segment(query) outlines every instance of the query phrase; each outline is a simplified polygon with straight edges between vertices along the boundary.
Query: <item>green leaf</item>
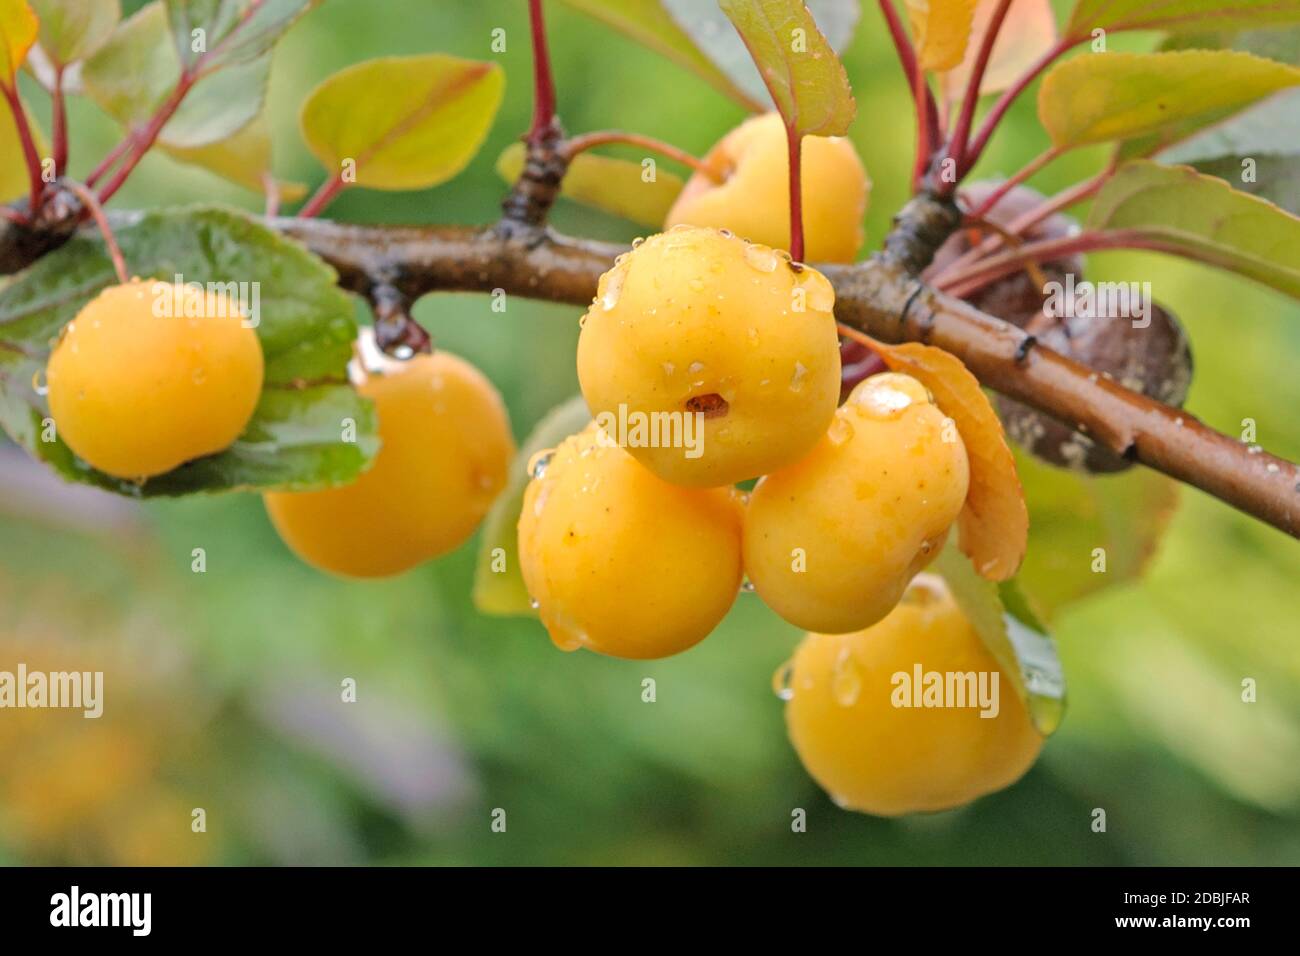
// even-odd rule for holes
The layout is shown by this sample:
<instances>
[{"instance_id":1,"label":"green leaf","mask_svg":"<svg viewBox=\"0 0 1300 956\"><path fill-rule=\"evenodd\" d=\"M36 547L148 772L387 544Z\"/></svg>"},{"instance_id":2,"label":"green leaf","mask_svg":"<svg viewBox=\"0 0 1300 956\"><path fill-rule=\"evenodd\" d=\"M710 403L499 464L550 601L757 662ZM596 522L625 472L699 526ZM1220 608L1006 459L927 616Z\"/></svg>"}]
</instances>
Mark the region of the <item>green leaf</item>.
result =
<instances>
[{"instance_id":1,"label":"green leaf","mask_svg":"<svg viewBox=\"0 0 1300 956\"><path fill-rule=\"evenodd\" d=\"M1138 242L1175 254L1201 261L1244 275L1296 298L1300 298L1300 219L1261 199L1236 190L1220 179L1203 175L1187 167L1165 167L1149 161L1135 161L1124 165L1102 189L1093 204L1088 223L1089 230L1120 231Z\"/></svg>"},{"instance_id":2,"label":"green leaf","mask_svg":"<svg viewBox=\"0 0 1300 956\"><path fill-rule=\"evenodd\" d=\"M1115 475L1091 476L1045 464L1022 451L1017 454L1017 465L1030 511L1030 539L1026 557L1017 575L1017 582L1049 619L1062 607L1105 589L1141 579L1179 503L1177 483L1153 470L1138 467Z\"/></svg>"},{"instance_id":3,"label":"green leaf","mask_svg":"<svg viewBox=\"0 0 1300 956\"><path fill-rule=\"evenodd\" d=\"M1108 31L1139 30L1162 30L1172 32L1194 32L1212 30L1242 30L1265 26L1300 22L1300 0L1163 0L1157 3L1150 0L1078 0L1068 22L1065 35L1081 40L1087 39L1096 28Z\"/></svg>"},{"instance_id":4,"label":"green leaf","mask_svg":"<svg viewBox=\"0 0 1300 956\"><path fill-rule=\"evenodd\" d=\"M583 152L574 157L562 183L561 194L572 200L656 229L661 228L673 203L684 185L683 179L656 167L654 181L644 181L642 163ZM506 182L515 182L524 167L526 151L523 143L514 143L507 147L498 158L496 170Z\"/></svg>"},{"instance_id":5,"label":"green leaf","mask_svg":"<svg viewBox=\"0 0 1300 956\"><path fill-rule=\"evenodd\" d=\"M204 72L223 67L251 62L268 54L286 30L303 14L319 4L320 0L164 0L176 49L182 63L192 67L206 53L202 66Z\"/></svg>"},{"instance_id":6,"label":"green leaf","mask_svg":"<svg viewBox=\"0 0 1300 956\"><path fill-rule=\"evenodd\" d=\"M10 89L14 88L17 72L37 38L39 27L37 17L25 0L0 0L0 83Z\"/></svg>"},{"instance_id":7,"label":"green leaf","mask_svg":"<svg viewBox=\"0 0 1300 956\"><path fill-rule=\"evenodd\" d=\"M1052 69L1041 83L1038 100L1038 114L1055 147L1063 150L1093 143L1146 138L1141 151L1147 152L1160 142L1178 139L1280 90L1300 85L1300 70L1242 52L1214 50L1140 54L1122 53L1092 54L1071 58Z\"/></svg>"},{"instance_id":8,"label":"green leaf","mask_svg":"<svg viewBox=\"0 0 1300 956\"><path fill-rule=\"evenodd\" d=\"M932 568L946 580L955 599L1026 705L1035 728L1046 737L1059 727L1064 711L1066 695L1063 671L1052 637L1030 608L1015 580L994 583L978 575L970 561L951 543L941 551Z\"/></svg>"},{"instance_id":9,"label":"green leaf","mask_svg":"<svg viewBox=\"0 0 1300 956\"><path fill-rule=\"evenodd\" d=\"M82 82L88 95L111 116L128 127L146 123L173 91L182 72L168 29L165 9L155 1L118 25L110 39L82 66ZM159 143L189 149L215 143L241 130L262 111L270 66L269 56L235 65L198 81L160 134Z\"/></svg>"},{"instance_id":10,"label":"green leaf","mask_svg":"<svg viewBox=\"0 0 1300 956\"><path fill-rule=\"evenodd\" d=\"M581 430L591 421L591 413L580 394L554 408L539 421L520 450L511 469L509 482L486 517L481 537L473 590L473 603L482 613L500 616L535 616L519 567L517 535L517 526L526 488L531 478L528 467L534 456L561 443L564 439ZM504 559L504 571L494 571L493 565ZM505 558L493 557L498 548Z\"/></svg>"},{"instance_id":11,"label":"green leaf","mask_svg":"<svg viewBox=\"0 0 1300 956\"><path fill-rule=\"evenodd\" d=\"M767 98L766 86L749 52L728 18L717 5L696 0L661 0L661 5L701 51L715 64L754 102L761 103ZM859 0L805 0L807 6L830 45L838 54L846 49L851 41L861 13Z\"/></svg>"},{"instance_id":12,"label":"green leaf","mask_svg":"<svg viewBox=\"0 0 1300 956\"><path fill-rule=\"evenodd\" d=\"M351 480L365 467L377 448L371 407L345 382L356 330L352 303L337 287L334 271L301 247L234 210L198 207L145 213L127 220L115 230L132 273L167 281L245 283L245 302L257 305L258 330L266 365L263 397L244 435L229 449L138 485L99 473L78 460L62 441L42 442L42 424L49 410L37 384L59 331L101 289L118 281L100 238L84 232L0 289L0 422L13 439L68 478L130 495L164 495L254 487L308 487ZM357 443L341 441L343 417L357 422Z\"/></svg>"},{"instance_id":13,"label":"green leaf","mask_svg":"<svg viewBox=\"0 0 1300 956\"><path fill-rule=\"evenodd\" d=\"M1268 200L1294 214L1300 214L1300 89L1284 90L1158 153L1161 163L1193 165L1198 171L1224 179L1238 189ZM1260 30L1231 35L1177 37L1174 41L1209 48L1229 47L1295 65L1300 63L1300 29L1265 31Z\"/></svg>"},{"instance_id":14,"label":"green leaf","mask_svg":"<svg viewBox=\"0 0 1300 956\"><path fill-rule=\"evenodd\" d=\"M269 123L263 113L233 136L208 145L190 148L162 145L163 150L171 157L181 162L202 167L229 181L258 193L264 193L266 189L266 178L272 174L272 152ZM291 182L276 182L281 201L291 202L301 198L307 191L304 184Z\"/></svg>"},{"instance_id":15,"label":"green leaf","mask_svg":"<svg viewBox=\"0 0 1300 956\"><path fill-rule=\"evenodd\" d=\"M856 112L856 104L843 66L801 0L719 0L719 5L733 23L758 67L774 103L790 129L798 135L834 136L847 134Z\"/></svg>"},{"instance_id":16,"label":"green leaf","mask_svg":"<svg viewBox=\"0 0 1300 956\"><path fill-rule=\"evenodd\" d=\"M65 66L83 59L95 51L106 41L121 18L120 0L30 0L31 6L39 19L39 43L42 49L55 64Z\"/></svg>"},{"instance_id":17,"label":"green leaf","mask_svg":"<svg viewBox=\"0 0 1300 956\"><path fill-rule=\"evenodd\" d=\"M616 29L640 43L694 72L717 89L751 111L762 111L762 94L756 97L747 92L744 86L733 80L693 43L691 37L681 29L659 0L563 0L570 6ZM692 0L695 5L705 5Z\"/></svg>"},{"instance_id":18,"label":"green leaf","mask_svg":"<svg viewBox=\"0 0 1300 956\"><path fill-rule=\"evenodd\" d=\"M502 98L505 79L499 65L437 54L382 58L356 64L328 78L311 93L301 111L301 126L309 148L328 170L338 171L348 162L355 163L356 184L376 189L407 190L427 188L451 179L470 162L486 137Z\"/></svg>"}]
</instances>

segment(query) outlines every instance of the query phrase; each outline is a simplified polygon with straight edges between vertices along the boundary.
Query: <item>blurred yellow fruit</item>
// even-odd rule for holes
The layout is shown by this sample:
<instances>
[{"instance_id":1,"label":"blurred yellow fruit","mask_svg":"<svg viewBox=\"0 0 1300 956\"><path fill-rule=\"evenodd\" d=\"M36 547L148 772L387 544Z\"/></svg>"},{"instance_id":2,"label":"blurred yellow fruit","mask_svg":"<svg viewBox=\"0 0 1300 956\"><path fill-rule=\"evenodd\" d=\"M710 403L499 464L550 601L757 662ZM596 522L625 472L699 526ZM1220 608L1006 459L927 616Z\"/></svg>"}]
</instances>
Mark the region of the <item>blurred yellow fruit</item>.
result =
<instances>
[{"instance_id":1,"label":"blurred yellow fruit","mask_svg":"<svg viewBox=\"0 0 1300 956\"><path fill-rule=\"evenodd\" d=\"M594 423L536 462L533 478L526 491L518 526L520 565L525 584L554 643L564 650L588 649L611 656L640 659L666 657L693 646L709 634L731 608L741 586L741 507L732 489L687 489L664 482L619 448Z\"/></svg>"},{"instance_id":2,"label":"blurred yellow fruit","mask_svg":"<svg viewBox=\"0 0 1300 956\"><path fill-rule=\"evenodd\" d=\"M714 174L694 173L667 216L665 228L682 223L728 229L751 240L784 249L790 248L789 169L786 129L779 114L770 113L747 120L717 143L704 160ZM808 136L802 142L802 194L806 260L810 262L854 262L863 243L863 222L871 185L854 145L847 138Z\"/></svg>"},{"instance_id":3,"label":"blurred yellow fruit","mask_svg":"<svg viewBox=\"0 0 1300 956\"><path fill-rule=\"evenodd\" d=\"M515 450L505 406L489 379L466 361L443 352L388 363L382 373L369 375L358 391L375 402L381 446L371 467L350 485L308 492L264 494L267 511L280 537L302 560L324 571L350 577L380 577L396 574L455 549L472 534L503 487Z\"/></svg>"},{"instance_id":4,"label":"blurred yellow fruit","mask_svg":"<svg viewBox=\"0 0 1300 956\"><path fill-rule=\"evenodd\" d=\"M967 453L955 426L933 403L925 388L910 376L884 372L859 383L816 446L804 459L764 477L756 486L746 510L744 552L746 573L765 602L786 620L808 630L838 633L860 629L879 621L894 607L910 579L936 555L966 498L969 476Z\"/></svg>"},{"instance_id":5,"label":"blurred yellow fruit","mask_svg":"<svg viewBox=\"0 0 1300 956\"><path fill-rule=\"evenodd\" d=\"M956 604L942 579L927 574L919 575L896 608L885 619L865 630L843 635L808 634L797 649L785 675L786 719L791 741L808 773L843 807L883 816L950 809L1013 784L1033 764L1043 744L1019 696Z\"/></svg>"},{"instance_id":6,"label":"blurred yellow fruit","mask_svg":"<svg viewBox=\"0 0 1300 956\"><path fill-rule=\"evenodd\" d=\"M142 479L167 472L188 461L225 450L242 434L260 398L263 376L263 355L256 332L248 326L239 305L229 297L196 287L138 280L105 289L68 323L49 360L47 370L48 401L58 434L78 456L99 470L119 478Z\"/></svg>"},{"instance_id":7,"label":"blurred yellow fruit","mask_svg":"<svg viewBox=\"0 0 1300 956\"><path fill-rule=\"evenodd\" d=\"M840 364L832 285L816 270L791 263L787 254L711 229L682 226L643 241L602 277L596 298L584 318L576 357L583 394L597 420L641 422L650 436L662 439L666 422L693 441L636 441L634 432L624 446L662 479L684 486L715 487L754 477L796 460L813 446L831 421L840 390Z\"/></svg>"}]
</instances>

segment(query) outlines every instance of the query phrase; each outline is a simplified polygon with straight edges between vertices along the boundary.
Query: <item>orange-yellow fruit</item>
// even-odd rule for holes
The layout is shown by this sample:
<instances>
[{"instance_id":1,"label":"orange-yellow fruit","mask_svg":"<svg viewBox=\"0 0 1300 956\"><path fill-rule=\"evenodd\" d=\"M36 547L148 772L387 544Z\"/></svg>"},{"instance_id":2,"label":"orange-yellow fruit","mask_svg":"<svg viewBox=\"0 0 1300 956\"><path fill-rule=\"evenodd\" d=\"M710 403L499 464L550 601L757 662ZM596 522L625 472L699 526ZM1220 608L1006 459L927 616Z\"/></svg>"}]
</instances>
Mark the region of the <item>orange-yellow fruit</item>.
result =
<instances>
[{"instance_id":1,"label":"orange-yellow fruit","mask_svg":"<svg viewBox=\"0 0 1300 956\"><path fill-rule=\"evenodd\" d=\"M263 378L263 355L258 337L237 304L228 297L188 286L138 280L105 289L69 322L50 357L46 371L50 412L60 436L75 453L98 470L119 478L142 479L168 472L188 461L225 450L242 434L259 400Z\"/></svg>"},{"instance_id":2,"label":"orange-yellow fruit","mask_svg":"<svg viewBox=\"0 0 1300 956\"><path fill-rule=\"evenodd\" d=\"M786 130L779 114L770 113L747 120L717 143L704 160L714 175L697 172L690 179L667 216L665 228L681 223L727 229L751 240L785 250L790 248L789 169ZM802 188L805 259L810 262L854 262L863 243L863 222L871 185L854 145L846 138L806 136L802 145Z\"/></svg>"},{"instance_id":3,"label":"orange-yellow fruit","mask_svg":"<svg viewBox=\"0 0 1300 956\"><path fill-rule=\"evenodd\" d=\"M765 602L787 620L804 629L833 633L857 630L879 621L894 607L910 579L933 559L966 500L970 473L965 448L952 420L947 418L918 381L900 373L881 373L858 384L814 449L803 459L762 479L753 491L745 518L745 566L750 579Z\"/></svg>"},{"instance_id":4,"label":"orange-yellow fruit","mask_svg":"<svg viewBox=\"0 0 1300 956\"><path fill-rule=\"evenodd\" d=\"M1017 692L954 601L942 579L926 574L916 578L900 603L885 619L865 630L841 635L807 634L785 672L786 722L792 742L806 770L840 806L882 816L950 809L1015 783L1035 761L1043 742Z\"/></svg>"},{"instance_id":5,"label":"orange-yellow fruit","mask_svg":"<svg viewBox=\"0 0 1300 956\"><path fill-rule=\"evenodd\" d=\"M381 447L371 467L349 486L297 493L269 493L264 496L268 513L281 538L304 561L322 570L349 577L380 577L396 574L453 550L472 534L503 487L515 449L504 403L488 379L468 362L442 351L388 364L380 374L370 374L357 390L375 403Z\"/></svg>"},{"instance_id":6,"label":"orange-yellow fruit","mask_svg":"<svg viewBox=\"0 0 1300 956\"><path fill-rule=\"evenodd\" d=\"M717 487L757 476L796 460L816 443L833 416L840 390L840 364L832 285L816 269L792 264L786 254L712 229L681 226L645 240L601 278L597 296L584 318L577 351L578 374L586 402L595 416L638 460L666 481L692 487Z\"/></svg>"},{"instance_id":7,"label":"orange-yellow fruit","mask_svg":"<svg viewBox=\"0 0 1300 956\"><path fill-rule=\"evenodd\" d=\"M524 582L554 643L564 650L587 649L611 656L640 659L666 657L694 646L711 632L734 603L741 583L741 505L732 489L687 489L661 480L617 446L593 423L541 460L526 491L518 526L519 558Z\"/></svg>"}]
</instances>

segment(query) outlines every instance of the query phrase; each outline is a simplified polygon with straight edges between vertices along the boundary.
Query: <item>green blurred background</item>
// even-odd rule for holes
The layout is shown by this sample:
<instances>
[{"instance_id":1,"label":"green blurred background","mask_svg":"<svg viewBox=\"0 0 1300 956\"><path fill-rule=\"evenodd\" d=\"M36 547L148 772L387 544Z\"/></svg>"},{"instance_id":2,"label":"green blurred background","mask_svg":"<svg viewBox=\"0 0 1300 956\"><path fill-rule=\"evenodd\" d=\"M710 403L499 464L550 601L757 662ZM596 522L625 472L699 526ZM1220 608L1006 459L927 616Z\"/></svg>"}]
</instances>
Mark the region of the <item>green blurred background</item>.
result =
<instances>
[{"instance_id":1,"label":"green blurred background","mask_svg":"<svg viewBox=\"0 0 1300 956\"><path fill-rule=\"evenodd\" d=\"M1053 621L1069 684L1070 710L1035 768L1016 786L953 813L878 821L837 809L803 773L788 743L770 679L799 636L748 594L704 644L667 662L625 662L557 651L534 621L481 617L468 600L476 543L396 579L372 583L338 582L299 564L278 541L255 494L137 503L60 483L7 445L0 459L0 666L102 658L109 686L105 719L0 720L0 862L117 862L479 864L1300 864L1300 547L1294 541L1188 489L1144 581L1112 588L1065 609ZM301 143L296 111L306 92L334 70L373 56L439 51L502 62L508 77L505 105L478 160L452 183L421 193L346 192L329 215L354 222L491 222L504 189L492 169L496 155L526 127L531 109L527 13L523 0L328 0L290 32L278 51L270 96L280 176L316 185L323 175ZM1261 444L1289 458L1300 457L1299 308L1259 286L1169 258L1114 254L1092 258L1089 277L1147 280L1190 330L1198 369L1188 409L1233 436L1252 418ZM562 118L571 132L620 126L663 138L700 154L743 117L739 108L689 73L557 3L548 3ZM577 391L573 355L580 309L513 299L502 315L483 296L438 295L420 301L416 314L444 347L483 367L505 395L519 440L542 414ZM867 223L873 249L906 196L913 136L909 102L874 3L868 3L845 63L859 102L853 136L875 183ZM260 211L262 199L163 157L149 156L113 205L124 208L218 201ZM1005 176L1045 146L1030 95L1014 111L979 173ZM84 174L120 135L92 105L73 105L73 174ZM564 202L554 222L568 232L629 241L635 227ZM1098 168L1101 152L1072 154L1033 181L1051 192ZM1089 548L1059 555L1054 574L1088 576ZM207 833L191 833L191 808L205 808ZM343 679L357 680L357 703L340 702ZM495 27L506 28L507 53L490 52ZM1241 702L1242 679L1257 681L1258 702ZM807 833L791 832L793 809L807 810ZM191 572L192 549L206 549L207 572ZM1093 808L1107 811L1107 833L1092 832ZM657 681L657 702L641 702L644 678ZM492 832L492 812L506 810L507 832ZM1125 532L1097 520L1097 541ZM1133 36L1121 45L1149 49L1154 38Z\"/></svg>"}]
</instances>

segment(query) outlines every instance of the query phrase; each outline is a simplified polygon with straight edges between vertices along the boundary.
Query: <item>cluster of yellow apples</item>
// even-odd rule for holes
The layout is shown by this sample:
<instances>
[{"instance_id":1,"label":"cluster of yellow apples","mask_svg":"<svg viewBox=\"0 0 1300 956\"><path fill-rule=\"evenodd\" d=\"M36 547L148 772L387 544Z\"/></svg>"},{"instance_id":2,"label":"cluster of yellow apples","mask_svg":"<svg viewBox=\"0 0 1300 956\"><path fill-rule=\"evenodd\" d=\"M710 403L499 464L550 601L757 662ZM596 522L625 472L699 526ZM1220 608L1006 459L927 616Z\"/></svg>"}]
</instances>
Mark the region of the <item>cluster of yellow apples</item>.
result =
<instances>
[{"instance_id":1,"label":"cluster of yellow apples","mask_svg":"<svg viewBox=\"0 0 1300 956\"><path fill-rule=\"evenodd\" d=\"M968 496L969 464L960 433L919 380L889 371L861 381L840 405L841 371L833 286L820 272L780 251L789 238L785 130L778 117L751 119L719 143L682 193L661 233L639 242L604 275L580 329L577 360L580 385L595 422L535 459L518 524L520 569L537 611L557 647L636 659L664 657L693 647L720 623L746 583L785 620L809 631L783 675L790 738L811 775L843 806L885 816L955 807L1012 783L1034 762L1042 741L1014 691L992 714L961 707L906 710L891 703L891 676L919 665L926 671L996 674L1011 686L940 578L920 573L939 551ZM869 184L858 156L848 140L809 137L803 145L809 259L844 262L856 259ZM757 478L749 493L736 485Z\"/></svg>"}]
</instances>

